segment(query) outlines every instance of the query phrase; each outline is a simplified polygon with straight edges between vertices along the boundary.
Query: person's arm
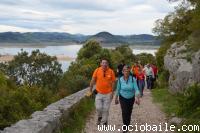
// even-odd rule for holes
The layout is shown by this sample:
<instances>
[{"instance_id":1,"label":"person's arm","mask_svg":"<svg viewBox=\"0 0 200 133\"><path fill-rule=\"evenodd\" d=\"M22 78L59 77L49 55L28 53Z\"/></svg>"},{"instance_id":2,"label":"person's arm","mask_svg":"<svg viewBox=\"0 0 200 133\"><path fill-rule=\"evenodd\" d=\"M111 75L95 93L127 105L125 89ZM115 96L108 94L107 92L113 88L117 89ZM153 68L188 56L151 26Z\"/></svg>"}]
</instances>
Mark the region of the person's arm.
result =
<instances>
[{"instance_id":1,"label":"person's arm","mask_svg":"<svg viewBox=\"0 0 200 133\"><path fill-rule=\"evenodd\" d=\"M143 78L145 81L145 73L143 73Z\"/></svg>"},{"instance_id":2,"label":"person's arm","mask_svg":"<svg viewBox=\"0 0 200 133\"><path fill-rule=\"evenodd\" d=\"M135 103L139 105L140 103L140 94L139 89L137 84L136 79L134 79L134 83L133 84L135 92Z\"/></svg>"},{"instance_id":3,"label":"person's arm","mask_svg":"<svg viewBox=\"0 0 200 133\"><path fill-rule=\"evenodd\" d=\"M112 84L111 82L112 90L111 99L113 99L115 88L115 84L116 80L115 75L113 70L112 73Z\"/></svg>"},{"instance_id":4,"label":"person's arm","mask_svg":"<svg viewBox=\"0 0 200 133\"><path fill-rule=\"evenodd\" d=\"M146 81L146 70L147 69L143 68L144 78Z\"/></svg>"},{"instance_id":5,"label":"person's arm","mask_svg":"<svg viewBox=\"0 0 200 133\"><path fill-rule=\"evenodd\" d=\"M112 90L111 94L111 98L112 100L114 95L114 91L115 87L114 89L115 83L116 82L112 82Z\"/></svg>"},{"instance_id":6,"label":"person's arm","mask_svg":"<svg viewBox=\"0 0 200 133\"><path fill-rule=\"evenodd\" d=\"M92 93L92 90L97 78L97 75L98 67L94 72L92 76L92 78L90 82L89 91L90 92Z\"/></svg>"},{"instance_id":7,"label":"person's arm","mask_svg":"<svg viewBox=\"0 0 200 133\"><path fill-rule=\"evenodd\" d=\"M96 81L97 80L93 77L91 81L90 80L90 85L89 90L92 94L92 90L94 85Z\"/></svg>"},{"instance_id":8,"label":"person's arm","mask_svg":"<svg viewBox=\"0 0 200 133\"><path fill-rule=\"evenodd\" d=\"M151 68L152 76L154 78L155 78L155 74L154 73L153 68Z\"/></svg>"},{"instance_id":9,"label":"person's arm","mask_svg":"<svg viewBox=\"0 0 200 133\"><path fill-rule=\"evenodd\" d=\"M118 96L119 98L120 85L119 81L120 82L119 80L121 79L118 79L117 84L115 96L115 104L118 104L119 103Z\"/></svg>"},{"instance_id":10,"label":"person's arm","mask_svg":"<svg viewBox=\"0 0 200 133\"><path fill-rule=\"evenodd\" d=\"M135 91L135 95L136 97L140 97L140 93L139 90L136 79L134 77L133 81L134 80L133 86Z\"/></svg>"}]
</instances>

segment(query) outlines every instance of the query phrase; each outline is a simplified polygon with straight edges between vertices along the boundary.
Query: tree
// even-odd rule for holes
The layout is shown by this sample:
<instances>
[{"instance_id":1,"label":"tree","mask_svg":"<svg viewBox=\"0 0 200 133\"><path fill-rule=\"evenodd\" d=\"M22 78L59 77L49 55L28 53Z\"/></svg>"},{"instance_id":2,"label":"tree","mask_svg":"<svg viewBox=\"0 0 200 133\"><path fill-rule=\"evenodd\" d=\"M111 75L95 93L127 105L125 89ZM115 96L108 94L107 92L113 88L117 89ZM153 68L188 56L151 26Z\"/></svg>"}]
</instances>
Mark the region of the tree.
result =
<instances>
[{"instance_id":1,"label":"tree","mask_svg":"<svg viewBox=\"0 0 200 133\"><path fill-rule=\"evenodd\" d=\"M51 89L55 91L57 88L58 83L61 77L62 73L61 65L58 62L56 58L57 57L52 57L47 55L44 53L40 53L40 51L38 50L32 52L31 55L28 55L28 53L22 50L18 55L14 56L14 59L8 63L6 68L7 68L5 73L19 85L26 84L29 86L33 86L35 85L43 88L47 88Z\"/></svg>"},{"instance_id":2,"label":"tree","mask_svg":"<svg viewBox=\"0 0 200 133\"><path fill-rule=\"evenodd\" d=\"M190 22L192 17L191 16L189 11L190 5L184 4L183 4L176 8L175 12L173 12L169 14L162 20L163 19L159 19L155 22L155 26L152 31L160 37L165 39L168 38L172 38L176 41L185 40L187 39L188 35L190 35L192 31L188 28L188 26Z\"/></svg>"},{"instance_id":3,"label":"tree","mask_svg":"<svg viewBox=\"0 0 200 133\"><path fill-rule=\"evenodd\" d=\"M57 100L58 99L56 95L50 90L45 89L36 87L37 86L28 86L24 85L22 86L18 86L1 72L0 73L0 129L2 129L22 119L26 119L27 118L35 111L40 110L47 106L49 104Z\"/></svg>"},{"instance_id":4,"label":"tree","mask_svg":"<svg viewBox=\"0 0 200 133\"><path fill-rule=\"evenodd\" d=\"M99 43L93 40L86 42L86 44L82 46L84 47L80 49L78 53L77 60L79 60L89 58L98 53L100 53L102 48L101 47Z\"/></svg>"},{"instance_id":5,"label":"tree","mask_svg":"<svg viewBox=\"0 0 200 133\"><path fill-rule=\"evenodd\" d=\"M113 63L113 67L115 71L116 70L118 65L123 61L125 60L123 55L118 51L114 50L110 51L112 52L111 57L111 62Z\"/></svg>"},{"instance_id":6,"label":"tree","mask_svg":"<svg viewBox=\"0 0 200 133\"><path fill-rule=\"evenodd\" d=\"M153 32L159 36L162 40L162 44L157 53L156 52L156 57L158 65L161 69L163 69L164 59L166 52L174 42L179 42L183 41L188 40L189 44L188 49L189 52L198 51L200 48L200 44L199 40L200 36L200 1L198 0L175 0L177 1L182 1L182 2L178 7L177 6L175 11L167 15L164 19L160 19L155 22L156 24L154 28L153 27ZM170 0L168 1L173 2L174 0Z\"/></svg>"},{"instance_id":7,"label":"tree","mask_svg":"<svg viewBox=\"0 0 200 133\"><path fill-rule=\"evenodd\" d=\"M115 50L118 51L123 55L125 63L128 64L130 64L137 61L136 57L133 53L131 48L127 45L122 45L118 47L117 46Z\"/></svg>"},{"instance_id":8,"label":"tree","mask_svg":"<svg viewBox=\"0 0 200 133\"><path fill-rule=\"evenodd\" d=\"M103 49L98 42L94 41L88 41L80 50L78 53L78 56L75 62L72 63L69 67L68 71L64 73L64 75L62 79L59 84L59 88L66 90L66 93L69 94L76 92L82 89L83 89L89 85L89 82L92 76L93 71L98 67L102 58L105 58L109 60L110 64L111 68L112 67L111 56L110 50L106 49Z\"/></svg>"},{"instance_id":9,"label":"tree","mask_svg":"<svg viewBox=\"0 0 200 133\"><path fill-rule=\"evenodd\" d=\"M137 55L137 60L139 60L143 66L144 65L145 65L149 63L153 64L157 64L156 63L155 57L151 54L146 53L142 53Z\"/></svg>"}]
</instances>

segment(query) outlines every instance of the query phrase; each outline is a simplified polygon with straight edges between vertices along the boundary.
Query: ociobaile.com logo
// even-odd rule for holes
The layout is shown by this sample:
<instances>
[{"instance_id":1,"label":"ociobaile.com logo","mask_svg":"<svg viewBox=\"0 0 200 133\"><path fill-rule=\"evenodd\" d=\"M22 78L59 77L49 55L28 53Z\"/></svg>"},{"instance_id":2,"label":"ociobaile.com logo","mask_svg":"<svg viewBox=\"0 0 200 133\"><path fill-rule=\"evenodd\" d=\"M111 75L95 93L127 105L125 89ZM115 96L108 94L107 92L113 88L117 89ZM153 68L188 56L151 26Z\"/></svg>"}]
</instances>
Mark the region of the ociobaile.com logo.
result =
<instances>
[{"instance_id":1,"label":"ociobaile.com logo","mask_svg":"<svg viewBox=\"0 0 200 133\"><path fill-rule=\"evenodd\" d=\"M124 125L120 127L122 128L117 128L116 125L98 125L98 131L114 132L115 131L128 131L132 132L130 131L141 132L166 132L170 131L173 132L178 131L178 132L180 131L187 132L200 131L200 126L198 125L182 125L181 128L176 129L176 126L174 125L168 125L168 123L161 124L157 125L152 124L152 125L145 123L147 124L139 125L137 123L134 125L130 125L128 126Z\"/></svg>"}]
</instances>

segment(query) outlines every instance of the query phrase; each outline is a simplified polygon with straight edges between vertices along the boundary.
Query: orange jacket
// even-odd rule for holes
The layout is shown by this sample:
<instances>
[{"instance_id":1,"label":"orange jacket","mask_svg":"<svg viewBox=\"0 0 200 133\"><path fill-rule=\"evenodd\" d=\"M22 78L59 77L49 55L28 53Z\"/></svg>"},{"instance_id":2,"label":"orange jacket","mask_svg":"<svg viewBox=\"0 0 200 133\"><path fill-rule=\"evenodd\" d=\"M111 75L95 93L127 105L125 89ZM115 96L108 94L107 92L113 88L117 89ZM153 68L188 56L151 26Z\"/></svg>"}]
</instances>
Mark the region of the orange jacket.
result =
<instances>
[{"instance_id":1,"label":"orange jacket","mask_svg":"<svg viewBox=\"0 0 200 133\"><path fill-rule=\"evenodd\" d=\"M106 71L105 71L101 68L103 67L98 67L100 68L97 68L94 72L92 77L96 79L96 88L97 92L103 94L107 94L111 92L112 92L112 84L115 80L115 75L113 70L109 68L108 67Z\"/></svg>"}]
</instances>

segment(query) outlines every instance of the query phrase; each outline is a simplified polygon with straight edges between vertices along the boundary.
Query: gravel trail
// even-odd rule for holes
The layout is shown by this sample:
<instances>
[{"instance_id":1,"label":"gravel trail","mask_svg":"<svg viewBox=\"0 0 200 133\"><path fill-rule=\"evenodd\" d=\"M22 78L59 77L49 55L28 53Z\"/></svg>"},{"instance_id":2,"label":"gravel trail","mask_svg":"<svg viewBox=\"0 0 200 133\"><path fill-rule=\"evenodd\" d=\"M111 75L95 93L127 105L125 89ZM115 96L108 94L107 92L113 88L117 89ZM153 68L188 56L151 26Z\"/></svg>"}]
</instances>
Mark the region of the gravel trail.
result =
<instances>
[{"instance_id":1,"label":"gravel trail","mask_svg":"<svg viewBox=\"0 0 200 133\"><path fill-rule=\"evenodd\" d=\"M150 91L146 89L145 88L144 95L141 99L141 103L139 106L135 104L134 105L132 114L131 125L133 125L133 131L129 131L129 132L134 133L140 133L138 132L147 133L170 133L163 130L167 129L166 128L167 119L166 119L165 115L156 104L152 102L152 100L151 91ZM122 123L121 109L119 104L117 105L114 104L114 99L113 99L111 104L109 118L108 125L111 125L113 128L115 124L115 131L99 131L97 125L96 126L97 117L95 113L95 111L90 115L86 123L85 129L84 129L83 133L112 133L122 133L122 129L121 131L118 131L118 129L121 129ZM157 128L160 129L160 125L159 127L160 124L162 128L162 131L139 131L140 125L145 125L146 123L152 127L154 126L152 125L157 125ZM136 130L136 126L134 125L137 125L138 129L138 131L134 131ZM141 129L144 130L143 126L141 126Z\"/></svg>"}]
</instances>

